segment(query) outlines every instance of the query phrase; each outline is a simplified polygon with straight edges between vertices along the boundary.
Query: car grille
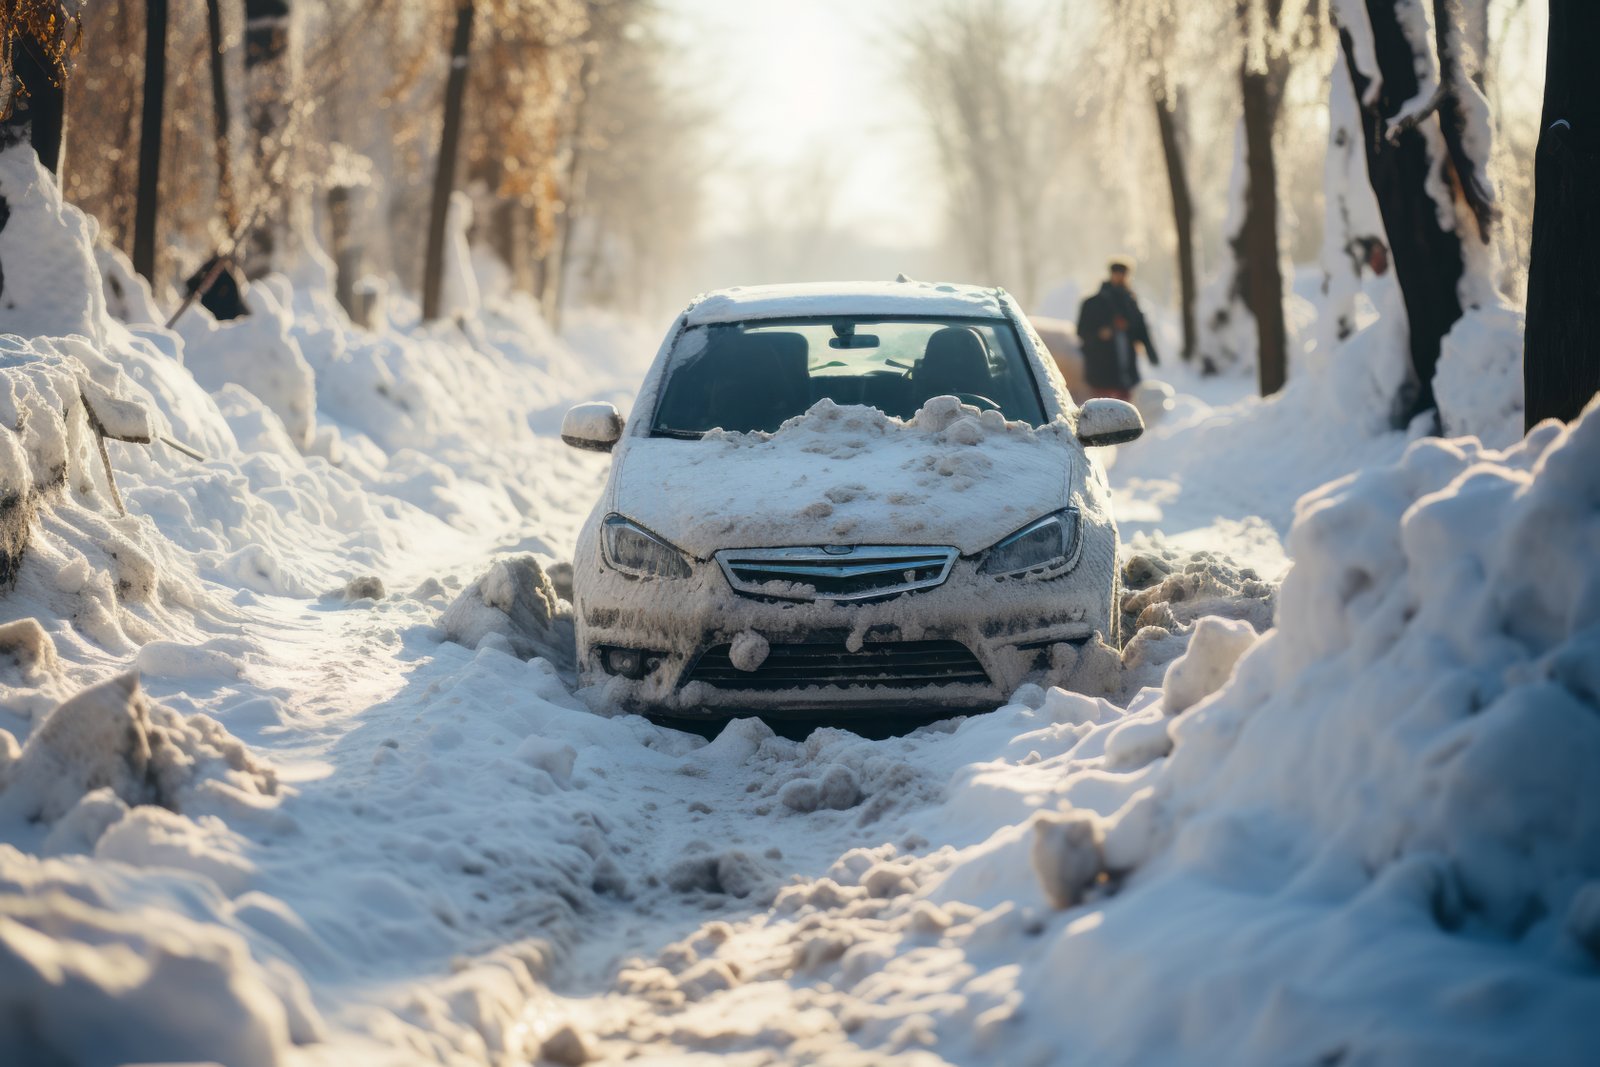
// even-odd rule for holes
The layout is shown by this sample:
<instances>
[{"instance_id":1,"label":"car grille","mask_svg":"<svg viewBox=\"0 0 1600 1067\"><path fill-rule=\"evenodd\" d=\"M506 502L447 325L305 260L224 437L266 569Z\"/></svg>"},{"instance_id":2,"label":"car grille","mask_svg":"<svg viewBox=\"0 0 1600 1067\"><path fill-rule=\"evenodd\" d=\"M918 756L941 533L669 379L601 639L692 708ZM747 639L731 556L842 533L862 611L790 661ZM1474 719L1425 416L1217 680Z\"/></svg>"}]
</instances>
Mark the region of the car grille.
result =
<instances>
[{"instance_id":1,"label":"car grille","mask_svg":"<svg viewBox=\"0 0 1600 1067\"><path fill-rule=\"evenodd\" d=\"M721 689L772 691L817 686L913 688L938 685L989 685L989 677L973 653L959 641L923 641L868 644L853 653L842 643L806 643L772 644L765 660L755 671L742 671L731 662L731 645L723 644L707 649L684 677L684 683L699 682Z\"/></svg>"},{"instance_id":2,"label":"car grille","mask_svg":"<svg viewBox=\"0 0 1600 1067\"><path fill-rule=\"evenodd\" d=\"M804 547L724 550L715 555L731 586L741 594L775 599L853 601L877 599L943 584L959 552L956 548L892 546L831 546L827 548Z\"/></svg>"}]
</instances>

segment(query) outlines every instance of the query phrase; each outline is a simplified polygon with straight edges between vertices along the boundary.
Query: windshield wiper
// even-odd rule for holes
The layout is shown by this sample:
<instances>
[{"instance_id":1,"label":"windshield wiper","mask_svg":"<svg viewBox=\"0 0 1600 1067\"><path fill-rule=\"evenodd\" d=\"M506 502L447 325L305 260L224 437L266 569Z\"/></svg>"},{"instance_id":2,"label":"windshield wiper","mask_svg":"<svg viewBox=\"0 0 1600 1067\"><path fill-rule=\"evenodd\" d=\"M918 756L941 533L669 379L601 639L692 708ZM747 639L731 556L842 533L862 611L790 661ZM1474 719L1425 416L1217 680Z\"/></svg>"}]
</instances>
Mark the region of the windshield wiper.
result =
<instances>
[{"instance_id":1,"label":"windshield wiper","mask_svg":"<svg viewBox=\"0 0 1600 1067\"><path fill-rule=\"evenodd\" d=\"M700 440L705 432L678 429L667 427L656 427L651 430L651 436L687 440Z\"/></svg>"}]
</instances>

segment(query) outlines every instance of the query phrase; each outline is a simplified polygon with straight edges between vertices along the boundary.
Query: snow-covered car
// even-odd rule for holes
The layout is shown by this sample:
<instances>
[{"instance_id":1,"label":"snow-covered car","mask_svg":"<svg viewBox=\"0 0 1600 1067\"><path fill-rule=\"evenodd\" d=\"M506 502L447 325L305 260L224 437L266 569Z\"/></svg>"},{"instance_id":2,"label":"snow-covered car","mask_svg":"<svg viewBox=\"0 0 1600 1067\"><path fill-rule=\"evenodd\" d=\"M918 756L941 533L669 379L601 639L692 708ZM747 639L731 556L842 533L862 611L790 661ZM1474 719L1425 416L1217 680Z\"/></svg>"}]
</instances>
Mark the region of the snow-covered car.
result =
<instances>
[{"instance_id":1,"label":"snow-covered car","mask_svg":"<svg viewBox=\"0 0 1600 1067\"><path fill-rule=\"evenodd\" d=\"M610 404L583 404L566 414L561 435L571 445L614 455L604 493L579 537L573 581L579 671L584 686L604 686L608 701L647 714L715 718L751 711L770 716L850 709L917 712L995 707L1026 680L1069 685L1089 646L1116 642L1117 539L1104 472L1084 447L1132 440L1144 427L1132 405L1100 398L1075 407L1054 362L1012 297L998 289L899 281L772 286L724 290L698 298L676 319L647 375L627 423Z\"/></svg>"}]
</instances>

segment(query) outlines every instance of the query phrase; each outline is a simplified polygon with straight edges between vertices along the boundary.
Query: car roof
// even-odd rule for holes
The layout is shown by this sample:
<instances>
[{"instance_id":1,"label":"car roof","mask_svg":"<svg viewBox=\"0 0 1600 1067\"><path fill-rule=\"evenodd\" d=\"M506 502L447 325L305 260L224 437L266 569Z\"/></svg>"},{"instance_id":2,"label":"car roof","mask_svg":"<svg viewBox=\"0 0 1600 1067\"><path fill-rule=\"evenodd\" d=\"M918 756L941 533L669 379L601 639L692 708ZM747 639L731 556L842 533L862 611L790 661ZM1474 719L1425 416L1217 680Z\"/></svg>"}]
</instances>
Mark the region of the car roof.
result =
<instances>
[{"instance_id":1,"label":"car roof","mask_svg":"<svg viewBox=\"0 0 1600 1067\"><path fill-rule=\"evenodd\" d=\"M688 325L746 321L756 319L796 318L836 315L892 315L1004 319L1008 316L1002 301L1003 289L958 284L900 280L895 281L815 282L727 288L698 296L684 313Z\"/></svg>"}]
</instances>

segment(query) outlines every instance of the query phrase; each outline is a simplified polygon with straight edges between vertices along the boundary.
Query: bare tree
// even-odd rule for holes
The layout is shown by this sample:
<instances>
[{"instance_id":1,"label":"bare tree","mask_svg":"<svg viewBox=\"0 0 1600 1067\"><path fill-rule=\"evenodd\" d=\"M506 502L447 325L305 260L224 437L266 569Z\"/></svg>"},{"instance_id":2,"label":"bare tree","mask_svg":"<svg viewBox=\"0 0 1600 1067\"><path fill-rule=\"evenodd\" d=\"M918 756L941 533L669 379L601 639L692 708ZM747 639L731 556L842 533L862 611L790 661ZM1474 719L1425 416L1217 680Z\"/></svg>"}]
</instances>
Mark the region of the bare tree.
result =
<instances>
[{"instance_id":1,"label":"bare tree","mask_svg":"<svg viewBox=\"0 0 1600 1067\"><path fill-rule=\"evenodd\" d=\"M168 11L166 0L146 0L146 32L138 184L134 227L133 268L154 284L156 280L157 251L156 234L159 211L161 146L166 85L166 58Z\"/></svg>"},{"instance_id":2,"label":"bare tree","mask_svg":"<svg viewBox=\"0 0 1600 1067\"><path fill-rule=\"evenodd\" d=\"M1185 362L1193 358L1197 341L1196 317L1197 283L1194 236L1194 208L1187 168L1182 122L1181 95L1158 89L1153 100L1172 203L1180 293L1180 312L1183 336L1181 354Z\"/></svg>"},{"instance_id":3,"label":"bare tree","mask_svg":"<svg viewBox=\"0 0 1600 1067\"><path fill-rule=\"evenodd\" d=\"M1591 44L1600 37L1600 6L1586 0L1551 0L1546 80L1536 170L1536 201L1529 277L1523 370L1527 428L1546 418L1574 420L1600 388L1600 236L1600 207L1592 194L1600 175L1600 67L1590 53Z\"/></svg>"},{"instance_id":4,"label":"bare tree","mask_svg":"<svg viewBox=\"0 0 1600 1067\"><path fill-rule=\"evenodd\" d=\"M1256 322L1256 357L1260 395L1269 396L1282 388L1287 378L1287 340L1281 246L1278 228L1278 185L1275 137L1290 65L1286 56L1276 49L1260 48L1248 39L1240 70L1245 177L1244 208L1238 230L1228 236L1235 267L1233 291ZM1265 28L1248 26L1248 21L1257 15L1257 5L1240 2L1240 17L1250 35L1276 31L1282 18L1283 0L1264 0Z\"/></svg>"},{"instance_id":5,"label":"bare tree","mask_svg":"<svg viewBox=\"0 0 1600 1067\"><path fill-rule=\"evenodd\" d=\"M211 81L214 149L217 171L218 205L226 227L231 232L240 222L232 169L231 114L228 95L225 44L222 21L221 0L207 0L208 59Z\"/></svg>"},{"instance_id":6,"label":"bare tree","mask_svg":"<svg viewBox=\"0 0 1600 1067\"><path fill-rule=\"evenodd\" d=\"M450 51L450 64L444 97L444 112L432 194L423 284L422 316L426 322L439 318L442 310L444 252L449 204L454 188L475 12L474 0L457 0L455 22Z\"/></svg>"},{"instance_id":7,"label":"bare tree","mask_svg":"<svg viewBox=\"0 0 1600 1067\"><path fill-rule=\"evenodd\" d=\"M293 57L291 50L292 13L290 0L244 0L246 103L258 186L273 181L268 172L285 131L292 97ZM271 270L278 242L278 227L271 219L252 229L244 267L252 278Z\"/></svg>"},{"instance_id":8,"label":"bare tree","mask_svg":"<svg viewBox=\"0 0 1600 1067\"><path fill-rule=\"evenodd\" d=\"M1047 247L1040 217L1054 186L1065 149L1058 115L1065 106L1060 74L1065 62L1059 23L1040 25L1018 6L1006 0L976 5L943 0L924 9L902 37L904 69L923 112L945 189L950 225L958 246L986 282L1011 284L1027 306L1038 298Z\"/></svg>"}]
</instances>

